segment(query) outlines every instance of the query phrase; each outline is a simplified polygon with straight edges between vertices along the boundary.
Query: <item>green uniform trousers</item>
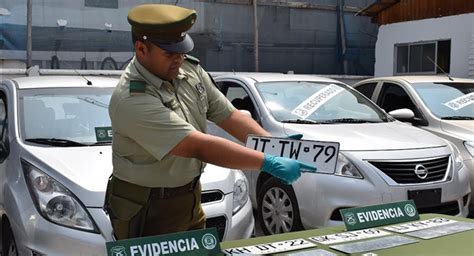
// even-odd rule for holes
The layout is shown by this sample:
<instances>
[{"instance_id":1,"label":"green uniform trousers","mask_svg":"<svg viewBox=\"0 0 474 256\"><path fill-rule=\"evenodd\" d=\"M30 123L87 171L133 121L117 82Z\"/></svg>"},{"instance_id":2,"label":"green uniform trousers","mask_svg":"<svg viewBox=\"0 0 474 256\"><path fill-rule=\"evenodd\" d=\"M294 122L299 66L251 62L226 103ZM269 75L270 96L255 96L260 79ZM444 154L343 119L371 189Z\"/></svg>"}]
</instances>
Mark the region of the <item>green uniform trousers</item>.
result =
<instances>
[{"instance_id":1,"label":"green uniform trousers","mask_svg":"<svg viewBox=\"0 0 474 256\"><path fill-rule=\"evenodd\" d=\"M201 186L198 178L192 182L181 187L175 188L151 188L139 186L131 183L126 182L111 176L108 184L105 203L104 207L109 215L116 239L118 240L146 236L150 236L205 228L205 216L201 204Z\"/></svg>"}]
</instances>

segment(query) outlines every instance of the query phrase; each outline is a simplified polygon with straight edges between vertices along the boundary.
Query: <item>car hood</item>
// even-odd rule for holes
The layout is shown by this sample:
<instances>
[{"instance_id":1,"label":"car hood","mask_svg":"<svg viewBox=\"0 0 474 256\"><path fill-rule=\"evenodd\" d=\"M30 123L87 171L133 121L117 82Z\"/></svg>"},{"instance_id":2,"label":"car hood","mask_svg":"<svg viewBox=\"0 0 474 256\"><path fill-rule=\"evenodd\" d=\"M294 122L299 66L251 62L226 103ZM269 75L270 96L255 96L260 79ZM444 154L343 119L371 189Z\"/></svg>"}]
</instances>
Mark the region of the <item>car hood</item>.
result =
<instances>
[{"instance_id":1,"label":"car hood","mask_svg":"<svg viewBox=\"0 0 474 256\"><path fill-rule=\"evenodd\" d=\"M108 179L112 172L112 154L110 146L82 147L46 147L26 146L25 148L35 157L52 169L64 176L63 178L50 174L45 167L37 166L43 171L57 178L60 183L64 185L81 200L86 207L102 207ZM228 169L208 164L205 169L201 177L201 181L203 190L220 190L225 194L233 192L234 172Z\"/></svg>"},{"instance_id":2,"label":"car hood","mask_svg":"<svg viewBox=\"0 0 474 256\"><path fill-rule=\"evenodd\" d=\"M363 151L386 150L415 149L445 146L446 144L442 139L430 133L407 124L396 121L395 122L383 123L349 124L331 124L319 125L297 124L284 124L285 134L292 134L299 133L303 134L303 139L326 141L334 141L340 143L340 150L349 151Z\"/></svg>"},{"instance_id":3,"label":"car hood","mask_svg":"<svg viewBox=\"0 0 474 256\"><path fill-rule=\"evenodd\" d=\"M451 134L464 140L467 140L474 141L474 120L442 120L441 125L441 129L447 133Z\"/></svg>"}]
</instances>

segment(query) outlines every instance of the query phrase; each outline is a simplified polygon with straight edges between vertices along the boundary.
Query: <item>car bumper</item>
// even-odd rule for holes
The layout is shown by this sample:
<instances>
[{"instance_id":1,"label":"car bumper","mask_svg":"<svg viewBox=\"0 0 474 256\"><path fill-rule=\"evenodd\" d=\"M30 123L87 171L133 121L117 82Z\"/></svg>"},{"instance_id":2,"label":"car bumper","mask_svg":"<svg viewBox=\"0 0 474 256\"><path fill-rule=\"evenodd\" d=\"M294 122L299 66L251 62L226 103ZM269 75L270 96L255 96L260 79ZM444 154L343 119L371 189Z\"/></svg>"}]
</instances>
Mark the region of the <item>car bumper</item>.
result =
<instances>
[{"instance_id":1,"label":"car bumper","mask_svg":"<svg viewBox=\"0 0 474 256\"><path fill-rule=\"evenodd\" d=\"M429 210L435 213L443 213L458 216L467 216L468 212L468 204L470 200L469 171L465 166L451 175L453 176L450 180L427 184L399 185L391 185L378 174L379 170L372 166L367 165L363 167L365 174L363 179L350 178L327 174L320 174L304 173L300 179L293 185L299 205L302 223L305 228L316 228L343 224L339 213L339 209L345 208L366 206L408 200L408 191L414 190L437 189L441 188L441 204ZM427 209L418 209L421 211Z\"/></svg>"},{"instance_id":2,"label":"car bumper","mask_svg":"<svg viewBox=\"0 0 474 256\"><path fill-rule=\"evenodd\" d=\"M105 242L113 240L113 231L108 217L102 209L98 208L87 208L98 227L100 234L92 233L65 227L51 223L38 214L34 207L30 207L29 209L18 215L19 219L11 221L17 244L19 255L33 255L34 252L40 255L88 255L92 256L99 255L106 255ZM249 238L254 230L254 221L251 207L250 200L236 213L228 219L220 207L224 206L228 208L226 212L231 212L232 204L232 193L219 203L213 203L202 205L208 220L218 217L225 218L225 229L224 240L229 240ZM15 223L22 223L21 226L13 225Z\"/></svg>"}]
</instances>

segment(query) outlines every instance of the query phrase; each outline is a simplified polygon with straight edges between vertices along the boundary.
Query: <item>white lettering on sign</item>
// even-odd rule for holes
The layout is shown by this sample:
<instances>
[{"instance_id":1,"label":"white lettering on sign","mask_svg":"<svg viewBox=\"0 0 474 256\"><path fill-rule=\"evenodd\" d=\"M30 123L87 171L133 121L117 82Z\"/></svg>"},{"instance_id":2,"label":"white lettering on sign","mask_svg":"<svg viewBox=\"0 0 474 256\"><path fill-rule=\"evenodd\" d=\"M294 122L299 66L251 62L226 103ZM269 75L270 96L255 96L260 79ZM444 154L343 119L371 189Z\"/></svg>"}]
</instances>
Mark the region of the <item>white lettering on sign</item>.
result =
<instances>
[{"instance_id":1,"label":"white lettering on sign","mask_svg":"<svg viewBox=\"0 0 474 256\"><path fill-rule=\"evenodd\" d=\"M149 244L137 245L130 246L130 255L135 256L154 256L170 254L184 252L199 249L198 243L196 241L194 237L190 239L181 239L169 241L163 241L159 243L153 243Z\"/></svg>"},{"instance_id":2,"label":"white lettering on sign","mask_svg":"<svg viewBox=\"0 0 474 256\"><path fill-rule=\"evenodd\" d=\"M112 137L113 135L113 131L112 130L108 130L107 133L109 137Z\"/></svg>"},{"instance_id":3,"label":"white lettering on sign","mask_svg":"<svg viewBox=\"0 0 474 256\"><path fill-rule=\"evenodd\" d=\"M458 110L467 106L473 103L474 103L474 92L471 92L471 93L461 96L445 103L443 104L450 108L454 110Z\"/></svg>"},{"instance_id":4,"label":"white lettering on sign","mask_svg":"<svg viewBox=\"0 0 474 256\"><path fill-rule=\"evenodd\" d=\"M399 225L384 227L384 229L395 232L400 233L405 233L423 229L440 226L457 222L457 221L444 218L435 218L431 219L408 223L406 223Z\"/></svg>"},{"instance_id":5,"label":"white lettering on sign","mask_svg":"<svg viewBox=\"0 0 474 256\"><path fill-rule=\"evenodd\" d=\"M385 236L391 234L391 233L382 230L370 228L372 229L367 229L347 232L335 234L321 236L315 237L310 237L309 239L315 242L326 245L339 243L343 242L360 240L370 238Z\"/></svg>"},{"instance_id":6,"label":"white lettering on sign","mask_svg":"<svg viewBox=\"0 0 474 256\"><path fill-rule=\"evenodd\" d=\"M365 212L361 212L357 213L357 216L360 223L364 223L365 222L382 220L400 217L404 217L404 215L401 209L397 207L397 208L380 209L378 210Z\"/></svg>"},{"instance_id":7,"label":"white lettering on sign","mask_svg":"<svg viewBox=\"0 0 474 256\"><path fill-rule=\"evenodd\" d=\"M304 119L305 119L317 110L321 106L326 102L344 90L343 88L334 84L330 84L312 95L300 104L294 109L293 109L291 113L296 115Z\"/></svg>"}]
</instances>

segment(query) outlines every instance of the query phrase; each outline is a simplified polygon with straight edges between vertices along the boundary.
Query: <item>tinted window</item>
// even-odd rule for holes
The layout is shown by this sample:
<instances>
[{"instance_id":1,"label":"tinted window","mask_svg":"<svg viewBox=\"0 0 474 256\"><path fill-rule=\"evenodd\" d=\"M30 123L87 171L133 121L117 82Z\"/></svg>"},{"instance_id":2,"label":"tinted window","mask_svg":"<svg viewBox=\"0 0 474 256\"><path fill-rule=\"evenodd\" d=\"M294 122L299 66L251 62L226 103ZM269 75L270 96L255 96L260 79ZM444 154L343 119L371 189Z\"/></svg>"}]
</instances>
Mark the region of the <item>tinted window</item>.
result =
<instances>
[{"instance_id":1,"label":"tinted window","mask_svg":"<svg viewBox=\"0 0 474 256\"><path fill-rule=\"evenodd\" d=\"M415 113L415 116L418 116L417 111L411 99L404 89L397 84L389 83L384 83L383 85L382 92L379 99L379 105L387 112L398 109L407 108L411 110Z\"/></svg>"},{"instance_id":2,"label":"tinted window","mask_svg":"<svg viewBox=\"0 0 474 256\"><path fill-rule=\"evenodd\" d=\"M368 83L357 87L356 90L357 90L365 96L370 99L371 99L372 96L374 91L377 84L378 83Z\"/></svg>"}]
</instances>

